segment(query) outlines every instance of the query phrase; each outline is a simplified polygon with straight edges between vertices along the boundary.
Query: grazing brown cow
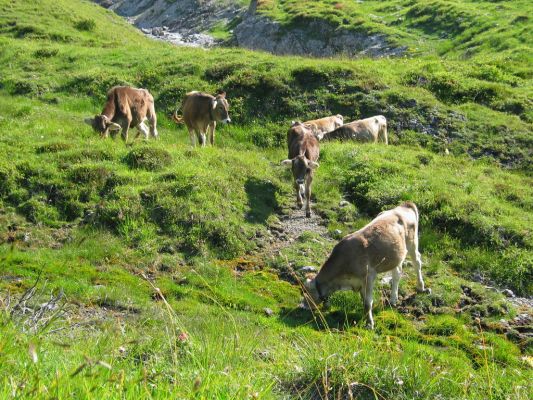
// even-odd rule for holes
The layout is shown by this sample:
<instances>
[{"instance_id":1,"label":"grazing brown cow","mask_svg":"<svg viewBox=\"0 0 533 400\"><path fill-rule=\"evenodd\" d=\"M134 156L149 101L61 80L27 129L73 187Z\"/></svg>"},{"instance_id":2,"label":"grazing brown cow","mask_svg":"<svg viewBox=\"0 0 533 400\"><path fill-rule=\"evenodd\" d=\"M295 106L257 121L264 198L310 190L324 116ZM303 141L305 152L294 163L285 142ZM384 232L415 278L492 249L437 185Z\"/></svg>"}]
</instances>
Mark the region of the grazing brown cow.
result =
<instances>
[{"instance_id":1,"label":"grazing brown cow","mask_svg":"<svg viewBox=\"0 0 533 400\"><path fill-rule=\"evenodd\" d=\"M313 131L318 140L322 140L325 135L330 132L343 125L343 116L339 114L338 115L326 117L314 120L303 122L304 125ZM291 126L293 126L299 122L293 121Z\"/></svg>"},{"instance_id":2,"label":"grazing brown cow","mask_svg":"<svg viewBox=\"0 0 533 400\"><path fill-rule=\"evenodd\" d=\"M315 277L306 281L305 287L310 298L309 303L314 307L328 298L333 292L341 290L350 290L359 291L363 300L368 324L372 329L374 324L372 315L373 291L374 282L378 273L392 271L393 276L390 303L394 305L398 299L398 286L404 260L408 254L416 266L417 274L417 291L422 292L430 292L425 289L421 271L422 264L421 256L418 250L418 225L419 217L418 210L415 204L411 202L406 202L394 209L382 212L373 220L361 229L344 237L334 248L331 254Z\"/></svg>"},{"instance_id":3,"label":"grazing brown cow","mask_svg":"<svg viewBox=\"0 0 533 400\"><path fill-rule=\"evenodd\" d=\"M380 137L388 145L387 122L384 116L379 115L372 117L352 122L345 124L329 133L323 136L327 139L335 139L354 140L364 142L370 142L377 143Z\"/></svg>"},{"instance_id":4,"label":"grazing brown cow","mask_svg":"<svg viewBox=\"0 0 533 400\"><path fill-rule=\"evenodd\" d=\"M121 135L126 143L128 139L128 130L132 127L137 127L138 131L136 138L143 132L145 139L148 139L149 133L154 137L158 137L157 126L157 119L154 106L154 100L151 94L146 90L123 86L118 86L111 88L107 94L107 101L101 114L97 115L93 118L86 118L85 122L93 127L94 130L100 133L102 137L108 137L110 130L113 136L117 131L122 130ZM143 122L149 120L150 132Z\"/></svg>"},{"instance_id":5,"label":"grazing brown cow","mask_svg":"<svg viewBox=\"0 0 533 400\"><path fill-rule=\"evenodd\" d=\"M302 195L305 195L306 203L306 217L310 217L311 185L314 171L319 165L317 161L319 157L319 145L318 140L310 129L300 122L289 129L287 136L288 148L288 159L282 161L282 165L291 165L294 179L294 186L296 190L297 203L300 208L303 206Z\"/></svg>"},{"instance_id":6,"label":"grazing brown cow","mask_svg":"<svg viewBox=\"0 0 533 400\"><path fill-rule=\"evenodd\" d=\"M210 144L214 146L216 122L229 123L231 120L228 113L229 105L225 97L227 93L221 92L215 96L197 91L193 91L186 94L182 102L181 109L183 113L183 118L177 115L178 110L175 111L173 118L177 123L185 122L187 127L192 145L195 146L195 136L203 147L206 145L206 133L208 133Z\"/></svg>"}]
</instances>

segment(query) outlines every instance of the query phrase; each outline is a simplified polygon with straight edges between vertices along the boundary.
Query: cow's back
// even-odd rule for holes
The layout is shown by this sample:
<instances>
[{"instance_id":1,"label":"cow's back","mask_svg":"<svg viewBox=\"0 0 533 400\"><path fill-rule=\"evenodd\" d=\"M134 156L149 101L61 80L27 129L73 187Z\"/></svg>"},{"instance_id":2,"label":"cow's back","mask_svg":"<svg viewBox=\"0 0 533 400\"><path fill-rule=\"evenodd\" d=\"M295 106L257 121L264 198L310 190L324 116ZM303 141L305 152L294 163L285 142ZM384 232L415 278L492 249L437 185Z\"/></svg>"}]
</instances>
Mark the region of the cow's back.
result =
<instances>
[{"instance_id":1,"label":"cow's back","mask_svg":"<svg viewBox=\"0 0 533 400\"><path fill-rule=\"evenodd\" d=\"M301 154L305 155L308 160L317 161L319 157L319 145L318 140L311 130L307 128L301 123L290 128L287 135L288 151L288 158L291 159Z\"/></svg>"},{"instance_id":2,"label":"cow's back","mask_svg":"<svg viewBox=\"0 0 533 400\"><path fill-rule=\"evenodd\" d=\"M104 113L108 110L113 110L113 121L131 117L131 125L135 126L142 122L146 118L149 108L154 102L153 96L145 89L138 89L126 86L116 86L108 91L106 104L104 108Z\"/></svg>"}]
</instances>

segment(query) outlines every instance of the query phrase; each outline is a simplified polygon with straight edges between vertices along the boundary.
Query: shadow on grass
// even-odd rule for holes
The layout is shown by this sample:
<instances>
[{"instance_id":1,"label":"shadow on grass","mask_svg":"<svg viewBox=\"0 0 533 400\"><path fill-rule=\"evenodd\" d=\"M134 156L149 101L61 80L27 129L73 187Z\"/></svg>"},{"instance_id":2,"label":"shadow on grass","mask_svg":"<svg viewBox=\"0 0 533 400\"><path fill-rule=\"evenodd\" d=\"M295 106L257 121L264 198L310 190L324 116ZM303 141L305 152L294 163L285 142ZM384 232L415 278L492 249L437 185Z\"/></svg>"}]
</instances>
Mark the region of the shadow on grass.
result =
<instances>
[{"instance_id":1,"label":"shadow on grass","mask_svg":"<svg viewBox=\"0 0 533 400\"><path fill-rule=\"evenodd\" d=\"M265 223L270 215L276 212L279 208L276 196L277 188L273 183L267 180L263 180L252 177L247 180L245 184L245 189L248 199L248 205L250 210L246 215L246 221L253 223Z\"/></svg>"},{"instance_id":2,"label":"shadow on grass","mask_svg":"<svg viewBox=\"0 0 533 400\"><path fill-rule=\"evenodd\" d=\"M355 325L360 326L364 326L365 322L363 315L364 315L362 307L357 307L356 309L350 310L339 308L332 310L321 309L313 313L311 311L300 308L283 308L280 313L278 318L280 322L290 327L310 326L314 329L320 331L331 329L342 331L349 329ZM374 315L375 318L377 309L375 310Z\"/></svg>"}]
</instances>

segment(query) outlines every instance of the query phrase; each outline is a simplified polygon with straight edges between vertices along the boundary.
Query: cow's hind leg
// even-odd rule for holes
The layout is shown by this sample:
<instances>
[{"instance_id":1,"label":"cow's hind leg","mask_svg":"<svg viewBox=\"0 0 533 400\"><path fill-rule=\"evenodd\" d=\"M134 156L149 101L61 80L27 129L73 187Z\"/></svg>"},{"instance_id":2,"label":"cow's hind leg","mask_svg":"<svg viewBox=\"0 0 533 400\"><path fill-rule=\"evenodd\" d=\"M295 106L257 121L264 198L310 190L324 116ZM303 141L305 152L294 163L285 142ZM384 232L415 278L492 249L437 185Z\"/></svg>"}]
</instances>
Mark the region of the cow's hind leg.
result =
<instances>
[{"instance_id":1,"label":"cow's hind leg","mask_svg":"<svg viewBox=\"0 0 533 400\"><path fill-rule=\"evenodd\" d=\"M390 303L392 306L396 305L398 300L398 293L399 283L402 271L402 264L399 264L392 272L391 290Z\"/></svg>"},{"instance_id":2,"label":"cow's hind leg","mask_svg":"<svg viewBox=\"0 0 533 400\"><path fill-rule=\"evenodd\" d=\"M430 290L425 288L425 284L422 275L422 267L421 254L419 253L417 244L413 244L409 249L409 256L415 265L417 276L417 292L430 292Z\"/></svg>"},{"instance_id":3,"label":"cow's hind leg","mask_svg":"<svg viewBox=\"0 0 533 400\"><path fill-rule=\"evenodd\" d=\"M156 138L158 137L157 124L157 117L155 111L154 105L152 104L151 104L149 112L148 118L150 129L150 133L152 137Z\"/></svg>"},{"instance_id":4,"label":"cow's hind leg","mask_svg":"<svg viewBox=\"0 0 533 400\"><path fill-rule=\"evenodd\" d=\"M196 133L194 129L189 127L187 127L191 144L191 146L195 147L196 143L195 137L196 139Z\"/></svg>"},{"instance_id":5,"label":"cow's hind leg","mask_svg":"<svg viewBox=\"0 0 533 400\"><path fill-rule=\"evenodd\" d=\"M373 289L376 275L373 271L368 271L366 276L362 284L360 292L363 301L365 317L367 321L367 327L374 330L374 322L372 313L373 299Z\"/></svg>"},{"instance_id":6,"label":"cow's hind leg","mask_svg":"<svg viewBox=\"0 0 533 400\"><path fill-rule=\"evenodd\" d=\"M205 131L200 131L198 135L198 140L202 148L206 146L207 139Z\"/></svg>"}]
</instances>

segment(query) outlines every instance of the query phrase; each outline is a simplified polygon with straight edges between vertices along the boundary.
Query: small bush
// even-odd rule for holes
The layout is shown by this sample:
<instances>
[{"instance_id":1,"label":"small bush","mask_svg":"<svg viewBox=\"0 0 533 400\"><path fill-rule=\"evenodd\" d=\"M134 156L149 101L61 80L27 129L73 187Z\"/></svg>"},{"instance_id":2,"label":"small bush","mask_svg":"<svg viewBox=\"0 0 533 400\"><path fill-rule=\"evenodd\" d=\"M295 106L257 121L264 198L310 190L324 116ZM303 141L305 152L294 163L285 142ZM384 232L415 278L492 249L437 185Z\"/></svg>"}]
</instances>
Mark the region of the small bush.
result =
<instances>
[{"instance_id":1,"label":"small bush","mask_svg":"<svg viewBox=\"0 0 533 400\"><path fill-rule=\"evenodd\" d=\"M54 143L50 143L42 145L38 147L37 146L36 152L37 154L50 153L55 153L67 150L71 148L72 146L71 144L63 142L52 142Z\"/></svg>"},{"instance_id":2,"label":"small bush","mask_svg":"<svg viewBox=\"0 0 533 400\"><path fill-rule=\"evenodd\" d=\"M96 22L94 20L90 19L84 19L75 23L74 27L78 30L81 31L87 31L89 32L94 30L96 26Z\"/></svg>"},{"instance_id":3,"label":"small bush","mask_svg":"<svg viewBox=\"0 0 533 400\"><path fill-rule=\"evenodd\" d=\"M125 158L125 162L132 168L138 168L152 171L156 171L170 165L172 161L172 157L170 153L163 149L148 147L143 147L131 150Z\"/></svg>"},{"instance_id":4,"label":"small bush","mask_svg":"<svg viewBox=\"0 0 533 400\"><path fill-rule=\"evenodd\" d=\"M441 316L435 316L429 317L424 328L423 327L423 332L427 334L441 336L450 336L463 333L464 329L463 325L460 321L453 317L446 315Z\"/></svg>"},{"instance_id":5,"label":"small bush","mask_svg":"<svg viewBox=\"0 0 533 400\"><path fill-rule=\"evenodd\" d=\"M46 204L46 199L42 198L37 198L33 197L19 206L17 210L28 219L28 221L35 223L43 223L50 226L57 226L59 219L59 214L56 208Z\"/></svg>"}]
</instances>

